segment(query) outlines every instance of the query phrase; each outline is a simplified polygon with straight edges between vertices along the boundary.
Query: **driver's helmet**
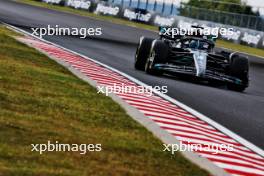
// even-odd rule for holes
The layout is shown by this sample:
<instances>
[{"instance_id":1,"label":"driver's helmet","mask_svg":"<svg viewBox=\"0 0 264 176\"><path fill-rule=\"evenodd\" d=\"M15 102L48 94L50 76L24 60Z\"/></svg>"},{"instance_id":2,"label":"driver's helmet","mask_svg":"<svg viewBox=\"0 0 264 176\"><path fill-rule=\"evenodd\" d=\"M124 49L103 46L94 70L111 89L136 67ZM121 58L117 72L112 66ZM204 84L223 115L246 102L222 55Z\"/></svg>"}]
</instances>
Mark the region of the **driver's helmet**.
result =
<instances>
[{"instance_id":1,"label":"driver's helmet","mask_svg":"<svg viewBox=\"0 0 264 176\"><path fill-rule=\"evenodd\" d=\"M190 48L198 48L198 46L199 44L197 40L192 40L189 45Z\"/></svg>"},{"instance_id":2,"label":"driver's helmet","mask_svg":"<svg viewBox=\"0 0 264 176\"><path fill-rule=\"evenodd\" d=\"M210 47L210 45L206 42L200 42L199 45L200 45L199 48L202 49L209 49Z\"/></svg>"}]
</instances>

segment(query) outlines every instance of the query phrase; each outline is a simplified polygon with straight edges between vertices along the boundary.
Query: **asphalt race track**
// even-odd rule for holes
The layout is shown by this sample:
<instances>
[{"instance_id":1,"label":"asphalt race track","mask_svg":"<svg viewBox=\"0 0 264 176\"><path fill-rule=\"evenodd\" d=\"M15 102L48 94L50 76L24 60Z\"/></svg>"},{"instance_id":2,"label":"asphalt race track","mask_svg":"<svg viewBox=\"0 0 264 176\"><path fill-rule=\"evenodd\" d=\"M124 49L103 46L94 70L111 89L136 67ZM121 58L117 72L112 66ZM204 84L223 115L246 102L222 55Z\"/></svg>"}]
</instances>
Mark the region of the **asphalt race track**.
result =
<instances>
[{"instance_id":1,"label":"asphalt race track","mask_svg":"<svg viewBox=\"0 0 264 176\"><path fill-rule=\"evenodd\" d=\"M140 36L158 37L156 33L140 29L119 25L61 12L54 11L22 4L12 1L0 0L0 21L8 23L29 31L30 27L47 27L48 24L55 26L60 24L60 27L102 27L103 35L99 37L94 37L86 39L80 39L79 37L67 36L48 36L44 38L48 40L85 55L117 69L130 75L138 79L147 84L154 86L168 86L168 95L189 106L207 116L263 149L264 149L264 59L254 57L250 56L250 87L244 93L240 93L228 90L223 87L213 87L206 84L188 81L176 78L162 77L155 77L134 69L134 56L136 48L136 44Z\"/></svg>"}]
</instances>

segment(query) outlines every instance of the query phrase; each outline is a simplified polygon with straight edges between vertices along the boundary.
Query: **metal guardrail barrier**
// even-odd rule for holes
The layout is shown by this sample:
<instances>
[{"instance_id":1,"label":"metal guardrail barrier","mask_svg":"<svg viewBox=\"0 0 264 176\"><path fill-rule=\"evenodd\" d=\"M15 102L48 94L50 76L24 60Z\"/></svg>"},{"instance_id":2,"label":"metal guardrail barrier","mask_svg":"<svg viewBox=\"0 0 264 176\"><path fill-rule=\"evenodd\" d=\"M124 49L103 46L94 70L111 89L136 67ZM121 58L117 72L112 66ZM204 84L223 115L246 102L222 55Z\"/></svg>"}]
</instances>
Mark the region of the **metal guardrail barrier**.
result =
<instances>
[{"instance_id":1,"label":"metal guardrail barrier","mask_svg":"<svg viewBox=\"0 0 264 176\"><path fill-rule=\"evenodd\" d=\"M259 16L249 15L234 13L219 11L218 10L204 9L191 6L185 6L185 8L180 8L180 15L183 16L197 19L202 20L210 21L223 24L241 27L260 31L264 31L264 20L263 18Z\"/></svg>"},{"instance_id":2,"label":"metal guardrail barrier","mask_svg":"<svg viewBox=\"0 0 264 176\"><path fill-rule=\"evenodd\" d=\"M177 7L171 0L171 3L166 3L165 1L161 2L156 0L108 0L108 3L113 4L117 4L123 6L121 7L137 8L144 9L150 11L157 12L164 15L178 15L179 13L179 7Z\"/></svg>"},{"instance_id":3,"label":"metal guardrail barrier","mask_svg":"<svg viewBox=\"0 0 264 176\"><path fill-rule=\"evenodd\" d=\"M241 14L235 13L225 12L217 10L214 10L185 5L183 7L182 5L176 6L173 2L169 3L165 2L165 0L162 2L155 0L108 0L108 3L115 5L115 4L120 5L123 7L138 8L144 9L162 14L163 15L178 15L197 19L202 20L210 21L223 24L241 27L244 28L252 29L260 31L264 31L264 18L258 16Z\"/></svg>"},{"instance_id":4,"label":"metal guardrail barrier","mask_svg":"<svg viewBox=\"0 0 264 176\"><path fill-rule=\"evenodd\" d=\"M233 35L223 36L225 35L220 35L219 38L230 41L234 43L246 45L253 47L260 48L264 49L264 32L255 30L249 28L237 27L238 25L243 26L258 26L257 22L246 22L243 18L239 20L235 20L229 16L224 17L217 15L214 16L207 13L207 17L202 16L200 11L198 15L200 15L202 20L195 18L186 17L178 15L166 15L166 13L173 12L176 14L173 10L177 8L173 5L173 9L165 10L167 9L165 5L158 4L152 3L156 0L108 0L104 1L96 0L37 0L53 4L69 6L73 8L78 9L86 10L92 13L104 15L113 16L124 19L138 22L156 26L168 26L188 29L189 27L194 25L198 25L209 28L233 28ZM222 21L213 22L213 20L223 20L222 23L218 23ZM142 6L147 7L147 10L140 7ZM153 5L149 10L151 4ZM219 19L213 19L217 17ZM260 26L263 28L263 25Z\"/></svg>"}]
</instances>

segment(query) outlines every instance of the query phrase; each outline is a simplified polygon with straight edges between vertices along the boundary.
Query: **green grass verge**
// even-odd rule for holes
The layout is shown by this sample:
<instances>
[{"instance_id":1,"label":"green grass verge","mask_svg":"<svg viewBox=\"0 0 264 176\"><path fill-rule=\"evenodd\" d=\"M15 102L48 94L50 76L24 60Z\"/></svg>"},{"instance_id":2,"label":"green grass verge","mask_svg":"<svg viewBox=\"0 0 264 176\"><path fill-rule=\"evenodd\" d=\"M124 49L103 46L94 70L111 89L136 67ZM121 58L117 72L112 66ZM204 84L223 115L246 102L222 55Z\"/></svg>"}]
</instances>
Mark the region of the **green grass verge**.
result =
<instances>
[{"instance_id":1,"label":"green grass verge","mask_svg":"<svg viewBox=\"0 0 264 176\"><path fill-rule=\"evenodd\" d=\"M264 57L264 50L262 49L255 48L243 45L237 44L230 42L222 40L218 40L216 43L217 46L220 47L224 47L230 49L234 51L243 52L250 54Z\"/></svg>"},{"instance_id":2,"label":"green grass verge","mask_svg":"<svg viewBox=\"0 0 264 176\"><path fill-rule=\"evenodd\" d=\"M103 20L119 24L125 25L151 30L157 31L157 27L149 25L133 22L126 20L109 16L98 15L82 10L78 10L68 7L58 6L44 3L32 0L18 0L21 2L32 5L62 11L80 15L85 16L91 17L99 20ZM218 40L216 44L219 47L223 47L228 48L235 51L246 52L246 53L260 56L264 57L264 50L243 45L238 44L234 44L234 43L222 40Z\"/></svg>"},{"instance_id":3,"label":"green grass verge","mask_svg":"<svg viewBox=\"0 0 264 176\"><path fill-rule=\"evenodd\" d=\"M177 153L173 155L163 151L162 143L143 127L130 118L123 109L110 98L101 94L97 94L96 89L75 77L71 73L42 54L31 48L18 42L9 36L14 34L0 26L0 132L1 136L0 141L0 175L88 175L189 175L191 176L208 175L208 173L194 165ZM52 142L59 141L59 143L79 144L102 143L102 152L91 152L81 156L78 152L47 152L41 155L39 153L31 151L31 144L42 143L47 143L48 139Z\"/></svg>"}]
</instances>

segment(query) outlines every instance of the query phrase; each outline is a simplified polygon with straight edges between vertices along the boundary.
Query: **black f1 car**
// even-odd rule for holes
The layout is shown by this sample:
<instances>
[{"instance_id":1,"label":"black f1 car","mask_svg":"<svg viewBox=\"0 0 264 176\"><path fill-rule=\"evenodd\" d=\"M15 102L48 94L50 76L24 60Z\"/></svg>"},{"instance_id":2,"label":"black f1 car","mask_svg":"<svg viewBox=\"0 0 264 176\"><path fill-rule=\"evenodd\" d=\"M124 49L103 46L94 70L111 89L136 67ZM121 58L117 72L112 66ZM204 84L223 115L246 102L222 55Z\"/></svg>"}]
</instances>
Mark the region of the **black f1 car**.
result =
<instances>
[{"instance_id":1,"label":"black f1 car","mask_svg":"<svg viewBox=\"0 0 264 176\"><path fill-rule=\"evenodd\" d=\"M219 53L214 52L215 42L207 36L190 36L186 35L173 38L167 35L160 35L160 39L154 39L143 37L141 37L139 42L135 56L135 69L142 70L149 74L160 75L164 73L172 75L189 75L201 79L211 81L219 81L225 83L228 89L239 91L243 91L249 86L249 75L248 77L249 66L248 59L239 55L236 53L231 53L223 51Z\"/></svg>"}]
</instances>

